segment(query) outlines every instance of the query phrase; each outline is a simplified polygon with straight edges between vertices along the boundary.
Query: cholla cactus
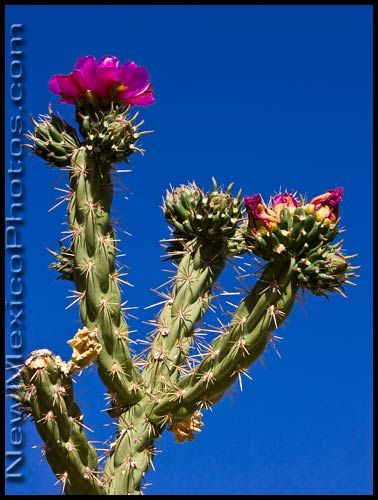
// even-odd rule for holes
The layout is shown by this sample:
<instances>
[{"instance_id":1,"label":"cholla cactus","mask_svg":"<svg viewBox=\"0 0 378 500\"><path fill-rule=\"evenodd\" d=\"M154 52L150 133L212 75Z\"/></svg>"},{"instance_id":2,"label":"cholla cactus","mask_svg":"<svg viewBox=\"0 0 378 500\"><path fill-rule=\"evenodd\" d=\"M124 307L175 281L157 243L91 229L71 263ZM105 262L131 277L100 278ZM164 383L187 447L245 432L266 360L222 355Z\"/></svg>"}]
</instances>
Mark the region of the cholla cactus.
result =
<instances>
[{"instance_id":1,"label":"cholla cactus","mask_svg":"<svg viewBox=\"0 0 378 500\"><path fill-rule=\"evenodd\" d=\"M174 433L176 442L191 441L203 426L202 413L220 400L234 381L241 378L274 338L273 333L288 316L299 291L307 289L318 296L340 291L354 274L348 256L343 255L341 242L332 243L339 233L339 207L342 196L342 188L333 189L307 202L293 193L278 193L266 205L259 194L242 199L241 191L232 195L232 184L225 191L213 180L212 191L206 192L194 183L179 186L167 192L162 208L171 232L165 241L167 257L175 268L175 274L159 314L150 321L154 329L145 351L133 357L129 349L128 326L122 313L121 274L115 265L116 239L110 218L113 189L111 177L114 163L128 160L134 151L141 151L138 142L144 132L130 113L132 106L153 104L154 96L147 72L132 61L121 66L116 57L106 56L98 61L90 55L80 59L71 74L53 76L48 86L65 102L75 105L79 133L52 111L33 122L35 130L28 135L33 151L52 166L68 172L70 190L65 197L71 238L68 247L60 245L60 252L50 251L56 260L50 265L62 278L74 282L82 326L69 342L73 350L72 358L66 362L46 349L33 352L20 372L20 385L14 396L26 414L32 418L45 445L45 455L66 494L140 494L144 474L152 463L155 451L154 443L166 428ZM228 324L219 328L217 337L193 356L198 324L210 308L218 278L233 256L249 259L254 255L262 260L261 274L254 287L239 303ZM110 399L109 417L118 418L116 439L109 447L105 464L100 468L96 452L86 437L84 418L74 399L72 380L76 372L83 370L94 362Z\"/></svg>"}]
</instances>

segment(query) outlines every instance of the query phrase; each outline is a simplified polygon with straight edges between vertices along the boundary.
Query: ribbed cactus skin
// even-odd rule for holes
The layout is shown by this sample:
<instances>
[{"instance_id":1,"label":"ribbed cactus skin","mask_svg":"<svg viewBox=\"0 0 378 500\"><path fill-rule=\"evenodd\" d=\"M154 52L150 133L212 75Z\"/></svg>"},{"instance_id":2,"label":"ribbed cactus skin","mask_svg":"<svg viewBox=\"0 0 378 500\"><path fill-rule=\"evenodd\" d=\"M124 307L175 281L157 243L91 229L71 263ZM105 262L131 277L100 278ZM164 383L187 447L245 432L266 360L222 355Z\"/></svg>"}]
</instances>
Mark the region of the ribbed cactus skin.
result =
<instances>
[{"instance_id":1,"label":"ribbed cactus skin","mask_svg":"<svg viewBox=\"0 0 378 500\"><path fill-rule=\"evenodd\" d=\"M104 490L98 475L98 462L96 452L87 439L83 426L83 415L74 399L71 377L66 373L65 364L57 357L47 350L34 351L26 362L21 374L24 385L30 395L30 405L34 421L38 431L45 443L45 455L52 469L63 485L64 492L68 494L103 494Z\"/></svg>"},{"instance_id":2,"label":"ribbed cactus skin","mask_svg":"<svg viewBox=\"0 0 378 500\"><path fill-rule=\"evenodd\" d=\"M138 383L139 375L132 363L127 341L128 335L128 327L121 310L121 296L114 262L115 258L115 236L110 221L110 210L113 192L109 169L89 158L84 146L73 152L71 163L70 186L73 194L68 206L69 223L74 235L72 249L75 256L73 278L78 291L82 296L80 303L80 315L85 326L90 330L95 330L99 341L103 347L98 357L98 366L100 377L110 391L117 394L118 398L126 405L137 402L141 397Z\"/></svg>"},{"instance_id":3,"label":"ribbed cactus skin","mask_svg":"<svg viewBox=\"0 0 378 500\"><path fill-rule=\"evenodd\" d=\"M164 425L153 424L148 418L146 414L146 402L144 401L135 405L121 416L118 423L119 435L112 448L110 456L105 465L103 473L104 483L106 485L108 494L112 495L129 494L137 495L142 494L141 485L144 475L152 463L155 451L154 442L161 434L164 428Z\"/></svg>"},{"instance_id":4,"label":"ribbed cactus skin","mask_svg":"<svg viewBox=\"0 0 378 500\"><path fill-rule=\"evenodd\" d=\"M216 249L200 245L198 249L188 250L178 265L175 281L170 297L157 319L157 332L152 344L148 360L148 365L144 371L143 376L152 389L164 386L173 382L178 378L180 365L186 358L193 340L194 326L208 309L211 299L211 288L225 266L226 255L218 254Z\"/></svg>"},{"instance_id":5,"label":"ribbed cactus skin","mask_svg":"<svg viewBox=\"0 0 378 500\"><path fill-rule=\"evenodd\" d=\"M295 200L293 195L281 194L266 207L258 194L250 199L244 210L240 192L232 194L232 183L224 191L214 180L210 191L206 192L193 183L178 186L167 192L162 208L170 230L166 243L166 258L175 267L167 291L157 292L164 297L162 308L150 323L154 329L147 341L148 347L133 358L129 349L128 326L123 314L119 275L115 264L117 239L110 218L113 195L112 175L114 162L128 161L132 152L141 150L136 144L142 135L136 122L137 114L129 118L130 107L94 101L89 104L84 99L77 105L76 116L82 141L74 129L49 109L49 114L34 122L35 134L29 134L34 152L52 166L68 170L70 191L67 197L67 212L71 241L67 247L60 243L60 252L49 250L56 260L49 266L59 272L59 278L75 283L83 326L68 343L73 347L72 359L66 363L46 350L34 352L21 371L22 384L14 396L26 413L32 416L39 433L46 445L46 457L67 494L142 495L143 477L153 462L156 441L166 429L174 433L176 442L191 441L202 426L201 412L213 406L274 341L274 332L288 316L301 289L325 296L334 291L344 294L343 287L354 275L349 256L343 255L342 242L332 243L339 233L338 202L342 188L314 198L311 203ZM96 452L85 436L81 413L73 398L72 375L94 361L111 400L110 417L117 419L115 440L109 447L103 468L99 470ZM255 286L247 292L235 309L228 324L219 329L219 335L194 357L196 333L209 309L218 280L231 258L243 256L250 261L254 254L260 259L261 268Z\"/></svg>"},{"instance_id":6,"label":"ribbed cactus skin","mask_svg":"<svg viewBox=\"0 0 378 500\"><path fill-rule=\"evenodd\" d=\"M164 391L179 378L181 365L188 357L193 340L195 326L208 310L212 297L212 288L225 266L230 254L242 253L246 249L240 246L230 251L229 240L235 236L237 226L242 217L240 193L234 198L231 193L232 185L224 192L218 189L217 182L213 178L213 190L209 193L205 193L194 184L177 188L167 195L163 209L167 221L173 228L173 242L168 249L168 253L177 263L177 271L170 296L156 321L155 336L151 346L148 363L143 375L153 389L160 388Z\"/></svg>"}]
</instances>

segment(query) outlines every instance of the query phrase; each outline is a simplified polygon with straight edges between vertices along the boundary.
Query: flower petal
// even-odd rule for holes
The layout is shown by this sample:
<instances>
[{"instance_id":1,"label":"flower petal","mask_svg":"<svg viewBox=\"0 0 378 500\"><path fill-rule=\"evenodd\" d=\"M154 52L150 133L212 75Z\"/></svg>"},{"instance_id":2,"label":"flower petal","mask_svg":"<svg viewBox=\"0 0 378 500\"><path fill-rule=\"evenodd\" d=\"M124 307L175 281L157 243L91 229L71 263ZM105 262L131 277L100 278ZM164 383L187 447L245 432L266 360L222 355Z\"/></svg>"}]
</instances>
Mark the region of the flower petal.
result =
<instances>
[{"instance_id":1,"label":"flower petal","mask_svg":"<svg viewBox=\"0 0 378 500\"><path fill-rule=\"evenodd\" d=\"M92 56L85 56L80 58L76 65L75 70L71 73L76 80L79 84L84 90L92 90L95 94L97 87L97 64L95 58Z\"/></svg>"},{"instance_id":2,"label":"flower petal","mask_svg":"<svg viewBox=\"0 0 378 500\"><path fill-rule=\"evenodd\" d=\"M83 90L77 83L75 79L70 75L66 75L58 74L53 76L50 80L48 84L49 87L52 92L60 95L61 96L66 98L79 97L83 94Z\"/></svg>"},{"instance_id":3,"label":"flower petal","mask_svg":"<svg viewBox=\"0 0 378 500\"><path fill-rule=\"evenodd\" d=\"M150 85L150 79L148 74L145 68L136 65L136 62L131 61L122 66L122 81L127 87L127 91L132 92L141 93L147 90Z\"/></svg>"},{"instance_id":4,"label":"flower petal","mask_svg":"<svg viewBox=\"0 0 378 500\"><path fill-rule=\"evenodd\" d=\"M98 60L98 68L106 67L109 68L118 68L119 66L119 60L117 57L113 56L104 56Z\"/></svg>"},{"instance_id":5,"label":"flower petal","mask_svg":"<svg viewBox=\"0 0 378 500\"><path fill-rule=\"evenodd\" d=\"M140 95L123 99L122 97L121 97L127 104L134 105L146 106L154 103L155 102L155 98L152 89L151 90Z\"/></svg>"},{"instance_id":6,"label":"flower petal","mask_svg":"<svg viewBox=\"0 0 378 500\"><path fill-rule=\"evenodd\" d=\"M89 64L93 64L93 62L96 66L96 58L93 56L89 55L87 56L83 56L79 58L75 65L74 69L80 70L87 66Z\"/></svg>"}]
</instances>

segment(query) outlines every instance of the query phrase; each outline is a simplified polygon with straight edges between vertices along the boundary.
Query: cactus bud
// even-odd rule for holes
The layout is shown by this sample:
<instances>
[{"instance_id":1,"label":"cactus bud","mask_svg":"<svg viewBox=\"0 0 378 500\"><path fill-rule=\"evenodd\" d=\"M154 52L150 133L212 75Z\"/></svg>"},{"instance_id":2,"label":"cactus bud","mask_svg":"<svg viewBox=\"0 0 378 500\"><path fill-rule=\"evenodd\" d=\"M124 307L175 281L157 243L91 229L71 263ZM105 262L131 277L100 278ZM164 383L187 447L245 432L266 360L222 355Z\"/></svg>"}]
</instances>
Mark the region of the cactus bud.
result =
<instances>
[{"instance_id":1,"label":"cactus bud","mask_svg":"<svg viewBox=\"0 0 378 500\"><path fill-rule=\"evenodd\" d=\"M74 254L71 248L67 248L60 243L60 252L55 252L49 249L48 250L56 259L56 261L50 264L48 268L56 269L59 274L58 279L73 281L74 279L74 269L75 263Z\"/></svg>"},{"instance_id":2,"label":"cactus bud","mask_svg":"<svg viewBox=\"0 0 378 500\"><path fill-rule=\"evenodd\" d=\"M63 167L69 165L73 151L80 147L80 142L77 136L75 129L52 111L51 107L49 107L49 115L40 116L40 121L32 120L35 127L34 134L25 134L34 144L32 148L35 154L42 158L52 165L58 167Z\"/></svg>"},{"instance_id":3,"label":"cactus bud","mask_svg":"<svg viewBox=\"0 0 378 500\"><path fill-rule=\"evenodd\" d=\"M243 198L247 209L249 220L246 236L247 245L259 256L267 260L286 260L292 257L300 256L322 243L326 244L334 239L337 234L337 225L338 221L337 216L338 204L341 199L342 187L315 198L309 204L305 204L303 198L299 201L295 198L294 194L280 193L271 198L270 203L266 205L259 194Z\"/></svg>"},{"instance_id":4,"label":"cactus bud","mask_svg":"<svg viewBox=\"0 0 378 500\"><path fill-rule=\"evenodd\" d=\"M337 221L339 209L339 205L342 199L343 193L343 187L339 187L334 189L330 190L323 194L317 196L310 201L310 205L317 221L329 221L330 223L334 223Z\"/></svg>"},{"instance_id":5,"label":"cactus bud","mask_svg":"<svg viewBox=\"0 0 378 500\"><path fill-rule=\"evenodd\" d=\"M336 245L327 245L310 251L306 259L301 259L297 264L298 280L303 288L310 290L315 295L325 295L329 292L336 291L342 292L342 285L347 282L349 283L348 278L357 276L349 270L355 269L350 266L347 257L343 256L341 252L341 244Z\"/></svg>"},{"instance_id":6,"label":"cactus bud","mask_svg":"<svg viewBox=\"0 0 378 500\"><path fill-rule=\"evenodd\" d=\"M97 110L95 114L90 115L85 115L77 114L81 133L85 138L85 145L89 155L98 158L107 165L121 161L127 161L127 158L136 150L140 150L135 145L140 137L149 132L137 132L142 123L134 124L135 117L130 119L126 118L127 110L115 106L111 111L103 112Z\"/></svg>"},{"instance_id":7,"label":"cactus bud","mask_svg":"<svg viewBox=\"0 0 378 500\"><path fill-rule=\"evenodd\" d=\"M216 183L212 192L208 193L203 192L194 182L188 185L181 185L175 188L172 192L168 192L163 206L164 214L169 224L173 226L175 235L187 241L195 239L216 243L226 243L229 239L234 237L240 220L242 215L242 207L239 193L235 198L231 193L231 185L225 192L217 188Z\"/></svg>"}]
</instances>

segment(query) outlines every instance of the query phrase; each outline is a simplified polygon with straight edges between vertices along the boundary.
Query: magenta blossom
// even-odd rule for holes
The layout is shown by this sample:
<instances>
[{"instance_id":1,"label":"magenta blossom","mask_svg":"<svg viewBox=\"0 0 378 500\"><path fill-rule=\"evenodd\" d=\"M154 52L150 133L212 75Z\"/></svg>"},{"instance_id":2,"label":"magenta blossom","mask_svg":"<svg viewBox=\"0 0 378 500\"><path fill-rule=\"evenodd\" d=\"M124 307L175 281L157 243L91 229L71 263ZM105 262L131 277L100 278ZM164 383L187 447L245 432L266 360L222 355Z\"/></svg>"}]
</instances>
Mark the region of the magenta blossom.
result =
<instances>
[{"instance_id":1,"label":"magenta blossom","mask_svg":"<svg viewBox=\"0 0 378 500\"><path fill-rule=\"evenodd\" d=\"M94 56L83 56L77 62L73 71L67 75L59 74L52 76L49 82L49 87L52 92L57 94L61 97L60 101L72 104L76 104L84 98L93 102L93 98L104 102L119 101L127 105L148 105L154 103L154 95L147 71L131 60L120 66L118 58L111 56L105 56L96 61Z\"/></svg>"},{"instance_id":2,"label":"magenta blossom","mask_svg":"<svg viewBox=\"0 0 378 500\"><path fill-rule=\"evenodd\" d=\"M282 208L291 208L295 208L299 206L299 203L293 195L285 192L286 193L281 193L274 196L271 203L272 207L276 207L278 205Z\"/></svg>"},{"instance_id":3,"label":"magenta blossom","mask_svg":"<svg viewBox=\"0 0 378 500\"><path fill-rule=\"evenodd\" d=\"M250 224L255 228L259 229L261 226L261 222L267 229L271 228L273 224L277 223L278 219L277 214L272 210L265 205L260 194L256 194L251 197L244 197L244 201L249 217Z\"/></svg>"},{"instance_id":4,"label":"magenta blossom","mask_svg":"<svg viewBox=\"0 0 378 500\"><path fill-rule=\"evenodd\" d=\"M328 219L330 222L334 222L338 219L339 205L342 199L343 193L343 187L339 187L317 196L313 198L310 202L310 206L313 206L315 212L318 219L324 220Z\"/></svg>"},{"instance_id":5,"label":"magenta blossom","mask_svg":"<svg viewBox=\"0 0 378 500\"><path fill-rule=\"evenodd\" d=\"M337 187L339 188L331 189L325 193L315 196L306 207L307 214L308 213L314 214L317 220L322 221L326 221L329 223L334 223L337 221L339 214L339 207L344 191L342 187Z\"/></svg>"},{"instance_id":6,"label":"magenta blossom","mask_svg":"<svg viewBox=\"0 0 378 500\"><path fill-rule=\"evenodd\" d=\"M322 206L328 206L332 208L338 207L342 199L343 193L343 188L339 187L332 190L330 190L323 194L315 197L309 203L314 204L316 209Z\"/></svg>"}]
</instances>

